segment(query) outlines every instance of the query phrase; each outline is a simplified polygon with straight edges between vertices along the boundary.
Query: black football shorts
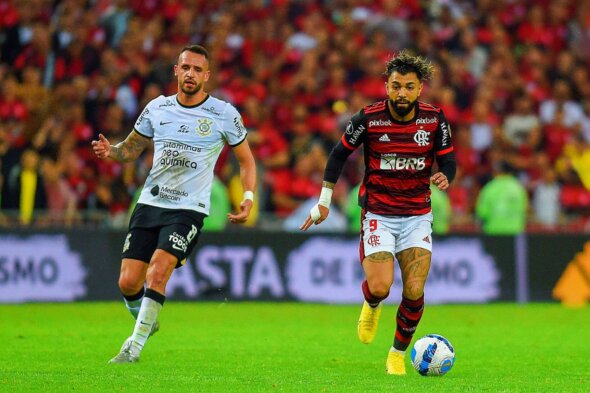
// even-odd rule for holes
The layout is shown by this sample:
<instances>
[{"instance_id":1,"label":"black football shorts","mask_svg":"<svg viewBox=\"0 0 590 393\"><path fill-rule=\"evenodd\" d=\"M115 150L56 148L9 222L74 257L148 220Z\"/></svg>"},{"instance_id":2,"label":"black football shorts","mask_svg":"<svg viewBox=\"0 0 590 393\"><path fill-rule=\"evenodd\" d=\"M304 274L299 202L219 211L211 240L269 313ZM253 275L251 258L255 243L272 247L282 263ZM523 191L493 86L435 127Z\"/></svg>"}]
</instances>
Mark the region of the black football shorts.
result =
<instances>
[{"instance_id":1,"label":"black football shorts","mask_svg":"<svg viewBox=\"0 0 590 393\"><path fill-rule=\"evenodd\" d=\"M196 245L204 222L205 214L190 210L178 209L168 209L142 204L137 204L130 219L129 230L123 248L122 257L140 260L149 263L156 249L162 249L176 256L178 260L176 268L182 266Z\"/></svg>"}]
</instances>

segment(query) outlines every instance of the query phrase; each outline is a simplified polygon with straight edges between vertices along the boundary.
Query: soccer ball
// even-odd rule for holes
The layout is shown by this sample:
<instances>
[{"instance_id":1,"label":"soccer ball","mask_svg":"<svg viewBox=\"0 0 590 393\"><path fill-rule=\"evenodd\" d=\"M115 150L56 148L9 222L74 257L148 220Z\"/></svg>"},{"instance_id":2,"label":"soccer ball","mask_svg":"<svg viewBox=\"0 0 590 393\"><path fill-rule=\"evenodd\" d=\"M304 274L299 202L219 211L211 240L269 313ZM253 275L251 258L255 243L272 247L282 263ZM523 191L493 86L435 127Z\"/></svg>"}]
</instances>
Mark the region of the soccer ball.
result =
<instances>
[{"instance_id":1,"label":"soccer ball","mask_svg":"<svg viewBox=\"0 0 590 393\"><path fill-rule=\"evenodd\" d=\"M453 367L455 360L455 353L452 345L447 339L439 335L434 334L430 334L419 339L415 342L411 352L411 359L413 366L421 376L441 376L447 373Z\"/></svg>"}]
</instances>

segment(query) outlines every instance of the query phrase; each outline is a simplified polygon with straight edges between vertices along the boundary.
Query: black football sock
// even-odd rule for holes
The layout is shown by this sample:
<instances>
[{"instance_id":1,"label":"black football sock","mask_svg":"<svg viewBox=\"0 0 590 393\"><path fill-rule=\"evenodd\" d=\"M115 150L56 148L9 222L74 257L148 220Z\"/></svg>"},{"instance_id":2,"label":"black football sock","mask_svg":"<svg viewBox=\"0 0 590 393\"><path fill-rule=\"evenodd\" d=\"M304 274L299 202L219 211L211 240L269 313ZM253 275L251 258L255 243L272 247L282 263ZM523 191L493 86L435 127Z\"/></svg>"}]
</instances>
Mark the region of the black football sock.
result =
<instances>
[{"instance_id":1,"label":"black football sock","mask_svg":"<svg viewBox=\"0 0 590 393\"><path fill-rule=\"evenodd\" d=\"M396 349L400 351L405 351L411 342L412 338L423 313L424 307L424 296L422 296L418 299L414 300L409 299L402 296L402 300L399 306L396 319L396 331L393 346Z\"/></svg>"}]
</instances>

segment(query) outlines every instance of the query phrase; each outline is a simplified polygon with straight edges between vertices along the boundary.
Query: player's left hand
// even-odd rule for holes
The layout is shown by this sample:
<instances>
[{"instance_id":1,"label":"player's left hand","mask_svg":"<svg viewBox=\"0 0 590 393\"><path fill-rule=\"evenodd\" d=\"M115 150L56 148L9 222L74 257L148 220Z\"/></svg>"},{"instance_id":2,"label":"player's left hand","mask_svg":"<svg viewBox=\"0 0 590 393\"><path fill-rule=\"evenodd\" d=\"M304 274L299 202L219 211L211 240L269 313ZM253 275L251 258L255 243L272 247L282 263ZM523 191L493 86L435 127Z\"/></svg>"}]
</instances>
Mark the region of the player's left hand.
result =
<instances>
[{"instance_id":1,"label":"player's left hand","mask_svg":"<svg viewBox=\"0 0 590 393\"><path fill-rule=\"evenodd\" d=\"M438 189L442 191L447 189L449 187L449 183L447 177L442 172L438 172L431 176L430 180L433 184L437 186Z\"/></svg>"},{"instance_id":2,"label":"player's left hand","mask_svg":"<svg viewBox=\"0 0 590 393\"><path fill-rule=\"evenodd\" d=\"M300 230L305 231L310 228L312 224L317 225L325 220L329 214L329 208L322 205L319 204L315 205L303 224L300 226ZM313 210L317 207L318 211L314 214L319 214L319 216L312 218Z\"/></svg>"},{"instance_id":3,"label":"player's left hand","mask_svg":"<svg viewBox=\"0 0 590 393\"><path fill-rule=\"evenodd\" d=\"M230 222L235 224L239 224L243 223L248 219L251 209L253 205L253 201L249 199L245 199L240 206L241 211L235 214L233 213L228 213L227 216Z\"/></svg>"}]
</instances>

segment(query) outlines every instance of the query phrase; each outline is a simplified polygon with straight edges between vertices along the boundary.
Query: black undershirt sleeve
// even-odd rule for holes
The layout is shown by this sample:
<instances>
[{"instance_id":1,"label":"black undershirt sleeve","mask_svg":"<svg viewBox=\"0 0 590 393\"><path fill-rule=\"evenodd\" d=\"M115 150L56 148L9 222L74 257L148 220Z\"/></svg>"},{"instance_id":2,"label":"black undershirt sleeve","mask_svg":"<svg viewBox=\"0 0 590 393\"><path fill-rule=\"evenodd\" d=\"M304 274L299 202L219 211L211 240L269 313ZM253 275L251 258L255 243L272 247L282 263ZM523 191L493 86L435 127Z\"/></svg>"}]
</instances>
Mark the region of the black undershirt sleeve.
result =
<instances>
[{"instance_id":1,"label":"black undershirt sleeve","mask_svg":"<svg viewBox=\"0 0 590 393\"><path fill-rule=\"evenodd\" d=\"M441 156L437 156L437 162L439 169L439 171L443 173L447 178L449 183L450 184L454 178L456 173L456 164L455 155L452 151L448 153Z\"/></svg>"},{"instance_id":2,"label":"black undershirt sleeve","mask_svg":"<svg viewBox=\"0 0 590 393\"><path fill-rule=\"evenodd\" d=\"M329 155L325 171L323 180L327 182L336 183L344 167L346 161L348 157L352 152L352 150L348 149L339 141L337 145L333 149Z\"/></svg>"}]
</instances>

